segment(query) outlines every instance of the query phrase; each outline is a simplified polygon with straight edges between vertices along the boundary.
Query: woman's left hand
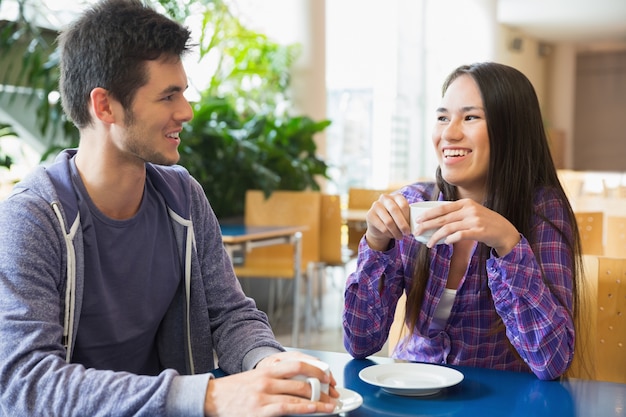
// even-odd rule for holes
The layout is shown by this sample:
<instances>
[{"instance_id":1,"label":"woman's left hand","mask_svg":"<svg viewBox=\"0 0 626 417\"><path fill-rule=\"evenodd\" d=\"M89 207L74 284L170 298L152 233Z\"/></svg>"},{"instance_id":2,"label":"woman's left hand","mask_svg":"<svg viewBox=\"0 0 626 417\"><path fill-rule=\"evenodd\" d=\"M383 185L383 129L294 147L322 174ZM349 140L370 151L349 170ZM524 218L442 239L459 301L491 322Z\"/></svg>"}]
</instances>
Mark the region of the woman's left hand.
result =
<instances>
[{"instance_id":1,"label":"woman's left hand","mask_svg":"<svg viewBox=\"0 0 626 417\"><path fill-rule=\"evenodd\" d=\"M419 234L424 230L440 227L431 237L426 246L432 247L442 238L446 244L452 244L464 240L473 240L481 242L495 250L500 257L509 253L520 240L520 234L513 224L500 214L481 205L471 199L462 199L428 210L422 217L415 234Z\"/></svg>"}]
</instances>

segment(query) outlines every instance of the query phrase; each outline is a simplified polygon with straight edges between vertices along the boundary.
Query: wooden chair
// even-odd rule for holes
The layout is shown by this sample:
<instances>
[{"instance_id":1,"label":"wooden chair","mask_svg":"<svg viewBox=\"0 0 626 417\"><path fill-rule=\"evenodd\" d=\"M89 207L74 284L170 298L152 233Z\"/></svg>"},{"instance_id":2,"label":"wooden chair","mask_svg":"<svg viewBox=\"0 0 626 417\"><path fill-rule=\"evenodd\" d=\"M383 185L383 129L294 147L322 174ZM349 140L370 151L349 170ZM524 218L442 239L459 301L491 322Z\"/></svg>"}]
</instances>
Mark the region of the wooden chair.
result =
<instances>
[{"instance_id":1,"label":"wooden chair","mask_svg":"<svg viewBox=\"0 0 626 417\"><path fill-rule=\"evenodd\" d=\"M586 279L581 309L583 324L577 328L577 349L574 361L568 375L573 377L611 382L626 383L626 258L614 258L590 255L583 255Z\"/></svg>"},{"instance_id":2,"label":"wooden chair","mask_svg":"<svg viewBox=\"0 0 626 417\"><path fill-rule=\"evenodd\" d=\"M342 216L341 212L340 199L339 195L321 194L320 224L320 261L329 265L335 265L342 264L344 260L341 238Z\"/></svg>"},{"instance_id":3,"label":"wooden chair","mask_svg":"<svg viewBox=\"0 0 626 417\"><path fill-rule=\"evenodd\" d=\"M348 198L348 210L367 210L371 208L372 203L378 199L380 195L390 191L382 189L374 189L353 187L349 189ZM348 248L355 253L358 251L358 245L362 237L366 230L366 224L362 221L352 221L348 223Z\"/></svg>"},{"instance_id":4,"label":"wooden chair","mask_svg":"<svg viewBox=\"0 0 626 417\"><path fill-rule=\"evenodd\" d=\"M575 213L579 230L582 246L582 250L583 254L602 256L604 253L603 232L604 226L604 216L603 212L585 212L581 211Z\"/></svg>"},{"instance_id":5,"label":"wooden chair","mask_svg":"<svg viewBox=\"0 0 626 417\"><path fill-rule=\"evenodd\" d=\"M601 257L598 259L597 314L596 357L595 367L597 380L622 383L626 383L626 258L617 258Z\"/></svg>"},{"instance_id":6,"label":"wooden chair","mask_svg":"<svg viewBox=\"0 0 626 417\"><path fill-rule=\"evenodd\" d=\"M350 250L345 244L342 237L342 229L344 226L344 219L341 210L340 196L335 195L322 194L320 244L320 259L323 264L329 267L340 267L344 268L347 263L355 257L356 252Z\"/></svg>"},{"instance_id":7,"label":"wooden chair","mask_svg":"<svg viewBox=\"0 0 626 417\"><path fill-rule=\"evenodd\" d=\"M318 273L320 286L325 284L328 270L339 268L342 270L342 275L345 279L346 273L346 266L354 257L356 253L348 249L342 240L343 215L342 217L340 196L336 195L322 194L321 199L320 261L318 264ZM321 292L318 292L319 298L318 304L321 306ZM343 291L343 286L338 290Z\"/></svg>"},{"instance_id":8,"label":"wooden chair","mask_svg":"<svg viewBox=\"0 0 626 417\"><path fill-rule=\"evenodd\" d=\"M301 246L301 276L306 283L305 307L295 303L300 297L294 293L294 311L299 314L294 314L294 322L299 321L300 312L304 310L305 324L306 331L310 328L309 324L312 298L311 286L315 271L313 266L320 260L320 223L321 193L312 191L275 191L267 198L260 190L250 190L245 194L244 223L249 226L304 225L308 228L302 233ZM292 244L282 244L258 248L246 253L243 265L235 267L235 273L238 278L256 278L291 279L295 278L294 250ZM272 315L274 311L274 286L270 284L270 297L268 314ZM294 323L292 338L292 344L297 347L299 338L298 323ZM299 291L298 285L294 284L294 291Z\"/></svg>"},{"instance_id":9,"label":"wooden chair","mask_svg":"<svg viewBox=\"0 0 626 417\"><path fill-rule=\"evenodd\" d=\"M595 379L596 346L597 330L596 326L597 318L597 312L598 256L583 254L583 272L585 280L583 283L583 288L578 288L581 294L581 298L579 308L579 314L581 317L581 322L577 323L576 332L576 340L575 353L572 365L567 372L567 376L584 379Z\"/></svg>"},{"instance_id":10,"label":"wooden chair","mask_svg":"<svg viewBox=\"0 0 626 417\"><path fill-rule=\"evenodd\" d=\"M606 242L604 255L608 257L626 258L626 217L608 215L606 221L607 221L606 236Z\"/></svg>"}]
</instances>

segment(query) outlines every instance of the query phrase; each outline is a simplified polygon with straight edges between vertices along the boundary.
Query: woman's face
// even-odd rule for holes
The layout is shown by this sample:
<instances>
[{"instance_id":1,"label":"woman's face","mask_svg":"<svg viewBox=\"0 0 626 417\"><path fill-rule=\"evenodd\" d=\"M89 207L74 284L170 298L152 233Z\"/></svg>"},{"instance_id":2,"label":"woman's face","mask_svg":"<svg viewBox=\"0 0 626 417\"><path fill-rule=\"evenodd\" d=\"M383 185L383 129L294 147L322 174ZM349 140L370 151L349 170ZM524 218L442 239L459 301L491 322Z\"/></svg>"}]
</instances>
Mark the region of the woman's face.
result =
<instances>
[{"instance_id":1,"label":"woman's face","mask_svg":"<svg viewBox=\"0 0 626 417\"><path fill-rule=\"evenodd\" d=\"M490 149L486 118L481 95L477 85L470 75L461 75L452 82L445 93L436 112L437 120L434 127L432 138L443 178L447 182L457 187L460 198L471 198L482 203L486 190Z\"/></svg>"}]
</instances>

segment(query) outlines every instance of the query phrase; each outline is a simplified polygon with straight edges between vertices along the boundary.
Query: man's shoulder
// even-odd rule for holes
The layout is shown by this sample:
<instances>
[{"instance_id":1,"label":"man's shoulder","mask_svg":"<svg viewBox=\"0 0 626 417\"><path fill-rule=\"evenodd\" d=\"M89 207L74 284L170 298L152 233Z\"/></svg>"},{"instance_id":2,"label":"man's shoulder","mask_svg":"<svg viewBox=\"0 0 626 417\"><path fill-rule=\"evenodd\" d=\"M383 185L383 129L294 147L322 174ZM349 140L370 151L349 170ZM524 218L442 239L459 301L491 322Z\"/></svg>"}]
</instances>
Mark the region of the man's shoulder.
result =
<instances>
[{"instance_id":1,"label":"man's shoulder","mask_svg":"<svg viewBox=\"0 0 626 417\"><path fill-rule=\"evenodd\" d=\"M45 202L48 204L57 199L57 194L56 189L47 169L43 166L37 166L19 182L14 187L7 199L14 201L14 197L18 196L18 195L26 198L35 197Z\"/></svg>"}]
</instances>

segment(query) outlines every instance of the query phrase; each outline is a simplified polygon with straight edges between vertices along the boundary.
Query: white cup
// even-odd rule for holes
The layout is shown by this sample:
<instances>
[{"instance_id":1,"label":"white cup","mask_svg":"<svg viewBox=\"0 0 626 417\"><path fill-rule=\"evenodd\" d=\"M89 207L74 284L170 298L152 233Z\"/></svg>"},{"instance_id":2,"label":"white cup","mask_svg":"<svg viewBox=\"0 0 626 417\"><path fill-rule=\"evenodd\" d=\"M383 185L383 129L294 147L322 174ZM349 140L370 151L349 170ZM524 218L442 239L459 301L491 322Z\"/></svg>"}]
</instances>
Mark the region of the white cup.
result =
<instances>
[{"instance_id":1,"label":"white cup","mask_svg":"<svg viewBox=\"0 0 626 417\"><path fill-rule=\"evenodd\" d=\"M423 213L435 207L450 203L452 201L423 201L410 204L410 220L411 230L415 238L420 242L425 244L429 241L431 237L439 228L424 230L420 235L416 235L417 219L421 217ZM444 243L445 237L436 242L437 245Z\"/></svg>"},{"instance_id":2,"label":"white cup","mask_svg":"<svg viewBox=\"0 0 626 417\"><path fill-rule=\"evenodd\" d=\"M316 378L312 377L308 377L305 375L297 375L291 378L291 379L303 381L307 382L311 385L312 393L310 400L313 401L319 401L322 392L328 395L329 391L329 383L322 383ZM323 371L328 375L330 375L330 364L317 360L311 359L301 358L296 361L304 362L315 366L319 368Z\"/></svg>"}]
</instances>

